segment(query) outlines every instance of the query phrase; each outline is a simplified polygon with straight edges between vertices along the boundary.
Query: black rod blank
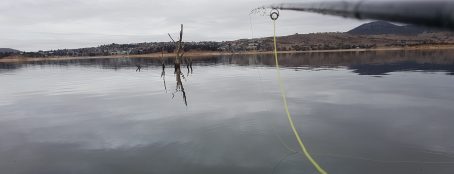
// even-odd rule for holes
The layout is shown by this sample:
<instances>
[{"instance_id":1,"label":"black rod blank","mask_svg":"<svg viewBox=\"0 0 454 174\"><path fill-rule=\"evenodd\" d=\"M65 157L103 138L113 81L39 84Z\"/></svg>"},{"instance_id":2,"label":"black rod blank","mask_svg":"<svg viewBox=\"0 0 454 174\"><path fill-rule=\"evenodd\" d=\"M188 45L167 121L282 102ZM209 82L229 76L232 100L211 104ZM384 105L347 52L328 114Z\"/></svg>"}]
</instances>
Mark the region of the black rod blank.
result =
<instances>
[{"instance_id":1,"label":"black rod blank","mask_svg":"<svg viewBox=\"0 0 454 174\"><path fill-rule=\"evenodd\" d=\"M294 3L284 3L271 5L269 7L282 10L291 10L311 12L332 15L341 16L349 18L366 19L383 20L431 27L442 28L454 31L454 1L427 0L425 1L340 1L318 2Z\"/></svg>"}]
</instances>

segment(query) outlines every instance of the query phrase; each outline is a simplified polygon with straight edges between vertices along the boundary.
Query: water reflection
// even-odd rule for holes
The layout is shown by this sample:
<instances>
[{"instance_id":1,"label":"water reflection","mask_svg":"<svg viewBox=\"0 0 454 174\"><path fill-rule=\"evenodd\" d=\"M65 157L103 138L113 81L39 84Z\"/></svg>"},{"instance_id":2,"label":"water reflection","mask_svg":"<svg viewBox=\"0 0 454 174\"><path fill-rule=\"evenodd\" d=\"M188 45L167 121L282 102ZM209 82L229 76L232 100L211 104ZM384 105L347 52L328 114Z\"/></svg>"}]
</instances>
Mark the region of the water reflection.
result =
<instances>
[{"instance_id":1,"label":"water reflection","mask_svg":"<svg viewBox=\"0 0 454 174\"><path fill-rule=\"evenodd\" d=\"M175 94L179 92L183 93L182 94L183 100L186 106L187 106L187 102L186 93L181 79L185 79L184 75L181 71L181 68L175 68L175 72L174 72L176 79L176 88L174 92L172 94L172 98L174 98ZM166 73L164 72L163 72L164 74Z\"/></svg>"},{"instance_id":2,"label":"water reflection","mask_svg":"<svg viewBox=\"0 0 454 174\"><path fill-rule=\"evenodd\" d=\"M188 77L190 73L191 74L193 73L193 69L192 64L193 66L193 61L191 57L185 57L186 66L187 70L187 75Z\"/></svg>"},{"instance_id":3,"label":"water reflection","mask_svg":"<svg viewBox=\"0 0 454 174\"><path fill-rule=\"evenodd\" d=\"M163 85L166 92L167 94L167 87L165 77L166 77L165 70L165 65L166 64L162 63L162 68L161 77L163 81Z\"/></svg>"},{"instance_id":4,"label":"water reflection","mask_svg":"<svg viewBox=\"0 0 454 174\"><path fill-rule=\"evenodd\" d=\"M360 75L386 75L391 72L408 71L423 71L434 72L439 71L446 72L450 75L454 75L454 50L430 50L428 51L414 50L412 51L381 51L359 52L335 52L313 53L285 54L280 55L280 61L283 67L298 69L312 69L316 68L320 70L324 68L340 68L345 67ZM81 66L95 66L103 68L112 69L130 68L133 65L141 65L136 67L137 72L144 67L164 66L173 64L170 60L158 59L137 58L131 59L107 59L88 59L70 60L48 61L23 62L15 63L0 63L0 73L17 69L25 66L48 65L70 66L74 65ZM274 61L271 55L236 55L232 56L220 56L189 58L185 58L187 72L186 77L192 73L192 68L193 62L198 66L207 66L221 64L230 64L242 66L274 66Z\"/></svg>"},{"instance_id":5,"label":"water reflection","mask_svg":"<svg viewBox=\"0 0 454 174\"><path fill-rule=\"evenodd\" d=\"M187 101L186 92L183 83L182 79L185 80L186 80L186 78L182 72L181 69L181 67L178 67L174 65L174 73L176 81L176 84L175 91L170 94L172 94L172 98L173 100L176 94L181 92L184 103L187 107L188 104ZM162 66L161 76L163 83L164 89L166 92L167 93L166 74L166 68L165 59L163 58L161 58L161 62ZM192 63L192 59L190 62L189 58L186 58L187 76L188 76L193 73Z\"/></svg>"},{"instance_id":6,"label":"water reflection","mask_svg":"<svg viewBox=\"0 0 454 174\"><path fill-rule=\"evenodd\" d=\"M194 58L194 74L186 66L176 73L168 60L148 59L106 59L50 61L1 64L0 107L0 173L23 174L44 173L48 174L71 173L91 174L150 173L186 173L190 174L209 173L231 174L294 173L316 173L306 158L290 150L298 148L285 117L278 91L272 57L268 55L252 56L227 56ZM430 173L451 174L454 169L453 127L454 99L453 62L452 51L440 52L398 52L288 54L281 56L282 70L288 92L289 107L305 142L318 162L329 172L342 174L361 173L379 174L386 173ZM135 72L137 63L142 66L142 73ZM375 79L372 74L384 77Z\"/></svg>"}]
</instances>

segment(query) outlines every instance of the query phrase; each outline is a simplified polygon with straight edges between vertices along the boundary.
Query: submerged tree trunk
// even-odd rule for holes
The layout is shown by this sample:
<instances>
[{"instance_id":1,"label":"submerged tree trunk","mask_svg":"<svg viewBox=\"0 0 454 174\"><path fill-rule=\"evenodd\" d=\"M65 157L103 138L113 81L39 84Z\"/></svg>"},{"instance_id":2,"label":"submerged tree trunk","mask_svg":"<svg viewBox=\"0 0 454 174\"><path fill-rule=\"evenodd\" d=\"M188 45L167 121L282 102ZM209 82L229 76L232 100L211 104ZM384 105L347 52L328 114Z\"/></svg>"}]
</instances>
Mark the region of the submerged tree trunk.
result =
<instances>
[{"instance_id":1,"label":"submerged tree trunk","mask_svg":"<svg viewBox=\"0 0 454 174\"><path fill-rule=\"evenodd\" d=\"M186 94L184 88L181 78L184 78L184 76L181 71L181 64L183 60L184 52L184 46L182 41L183 33L183 24L181 24L181 28L178 41L175 41L170 34L168 34L171 39L175 45L175 56L174 67L175 71L174 72L176 76L176 89L175 93L179 91L183 92L182 93L184 102L187 107L187 105Z\"/></svg>"}]
</instances>

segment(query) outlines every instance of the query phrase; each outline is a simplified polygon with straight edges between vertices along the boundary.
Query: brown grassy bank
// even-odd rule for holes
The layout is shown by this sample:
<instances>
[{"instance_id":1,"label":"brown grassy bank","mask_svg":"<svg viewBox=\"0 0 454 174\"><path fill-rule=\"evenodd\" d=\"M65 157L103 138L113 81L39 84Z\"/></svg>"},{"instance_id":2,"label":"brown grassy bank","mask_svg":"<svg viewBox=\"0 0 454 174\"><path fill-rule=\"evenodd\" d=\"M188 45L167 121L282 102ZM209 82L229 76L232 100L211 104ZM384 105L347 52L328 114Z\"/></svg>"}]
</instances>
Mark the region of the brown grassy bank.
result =
<instances>
[{"instance_id":1,"label":"brown grassy bank","mask_svg":"<svg viewBox=\"0 0 454 174\"><path fill-rule=\"evenodd\" d=\"M13 62L32 61L55 60L63 60L86 59L91 59L114 58L150 58L159 59L162 55L166 58L172 58L176 55L173 53L166 53L163 55L160 53L151 53L153 54L130 55L129 56L125 55L102 56L86 57L51 57L37 58L18 56L13 56L7 57L0 59L0 62ZM387 51L410 50L433 50L454 49L454 45L448 45L423 45L404 47L382 47L366 49L348 49L326 50L321 50L299 51L279 51L280 54L293 53L333 52L354 52L377 51ZM245 52L189 52L184 55L195 59L198 57L218 56L231 55L247 55L268 54L272 54L272 51L261 52L253 51L249 51Z\"/></svg>"}]
</instances>

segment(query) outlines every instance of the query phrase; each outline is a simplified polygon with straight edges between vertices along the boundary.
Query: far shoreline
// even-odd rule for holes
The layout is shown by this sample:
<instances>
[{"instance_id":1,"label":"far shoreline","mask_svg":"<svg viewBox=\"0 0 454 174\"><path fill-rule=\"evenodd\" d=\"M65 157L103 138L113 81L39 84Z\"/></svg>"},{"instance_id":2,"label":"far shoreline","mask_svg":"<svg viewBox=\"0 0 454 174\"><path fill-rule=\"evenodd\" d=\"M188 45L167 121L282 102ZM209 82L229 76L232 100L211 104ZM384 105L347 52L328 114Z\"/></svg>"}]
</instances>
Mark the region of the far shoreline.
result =
<instances>
[{"instance_id":1,"label":"far shoreline","mask_svg":"<svg viewBox=\"0 0 454 174\"><path fill-rule=\"evenodd\" d=\"M150 53L152 54L130 55L120 55L100 56L96 56L88 57L90 56L78 57L69 57L65 56L57 57L42 57L44 58L22 57L18 56L1 58L0 63L30 62L33 61L73 60L84 59L95 59L118 58L141 58L160 59L161 57L168 58L175 57L174 53L164 53L162 56L162 53ZM297 51L278 51L278 54L307 53L324 53L347 52L357 52L380 51L398 51L431 50L445 50L454 49L454 45L418 45L420 46L398 47L385 47L379 48L357 49L347 49L325 50L319 50ZM247 51L243 52L187 52L184 57L189 57L194 58L199 57L220 56L243 55L260 55L273 54L273 51L266 51L262 52L254 51Z\"/></svg>"}]
</instances>

